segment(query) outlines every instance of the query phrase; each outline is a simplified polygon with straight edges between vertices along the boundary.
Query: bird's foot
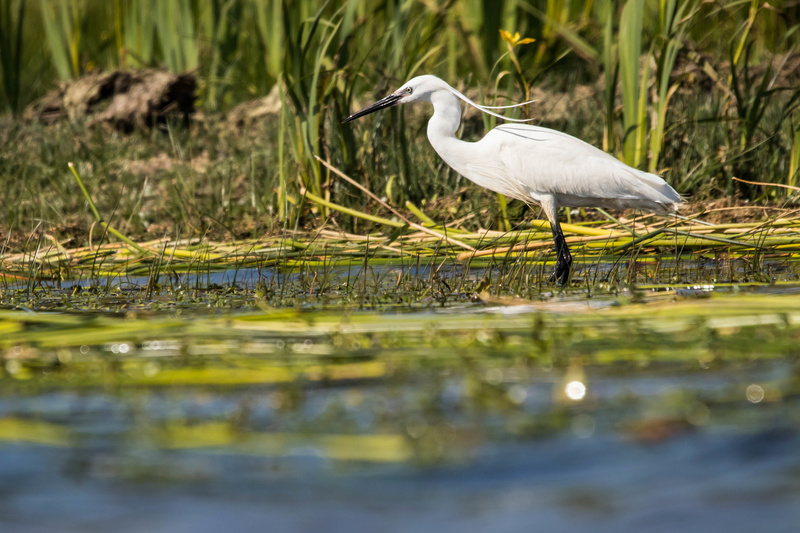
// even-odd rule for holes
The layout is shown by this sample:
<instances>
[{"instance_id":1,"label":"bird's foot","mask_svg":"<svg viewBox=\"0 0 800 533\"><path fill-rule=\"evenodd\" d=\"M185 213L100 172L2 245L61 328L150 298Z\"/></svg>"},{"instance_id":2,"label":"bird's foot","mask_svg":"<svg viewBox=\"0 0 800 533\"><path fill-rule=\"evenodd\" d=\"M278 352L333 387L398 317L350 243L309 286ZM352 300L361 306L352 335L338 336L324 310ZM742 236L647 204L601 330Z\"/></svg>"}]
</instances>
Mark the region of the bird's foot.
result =
<instances>
[{"instance_id":1,"label":"bird's foot","mask_svg":"<svg viewBox=\"0 0 800 533\"><path fill-rule=\"evenodd\" d=\"M557 281L560 286L563 286L567 284L571 270L572 258L568 257L569 258L559 258L555 266L555 270L548 280L551 284L552 283Z\"/></svg>"}]
</instances>

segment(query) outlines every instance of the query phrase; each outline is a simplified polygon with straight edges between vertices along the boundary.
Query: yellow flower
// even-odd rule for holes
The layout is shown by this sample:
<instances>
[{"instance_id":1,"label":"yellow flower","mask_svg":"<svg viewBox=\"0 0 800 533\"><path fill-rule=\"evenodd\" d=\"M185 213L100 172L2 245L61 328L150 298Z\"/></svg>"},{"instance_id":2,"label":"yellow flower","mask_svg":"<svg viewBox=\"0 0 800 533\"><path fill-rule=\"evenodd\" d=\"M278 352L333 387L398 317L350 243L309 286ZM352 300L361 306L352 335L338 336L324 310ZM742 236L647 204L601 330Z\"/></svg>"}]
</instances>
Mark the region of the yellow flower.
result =
<instances>
[{"instance_id":1,"label":"yellow flower","mask_svg":"<svg viewBox=\"0 0 800 533\"><path fill-rule=\"evenodd\" d=\"M513 36L508 30L499 30L502 39L509 43L512 47L515 46L535 42L535 39L531 38L520 38L520 33L516 31Z\"/></svg>"}]
</instances>

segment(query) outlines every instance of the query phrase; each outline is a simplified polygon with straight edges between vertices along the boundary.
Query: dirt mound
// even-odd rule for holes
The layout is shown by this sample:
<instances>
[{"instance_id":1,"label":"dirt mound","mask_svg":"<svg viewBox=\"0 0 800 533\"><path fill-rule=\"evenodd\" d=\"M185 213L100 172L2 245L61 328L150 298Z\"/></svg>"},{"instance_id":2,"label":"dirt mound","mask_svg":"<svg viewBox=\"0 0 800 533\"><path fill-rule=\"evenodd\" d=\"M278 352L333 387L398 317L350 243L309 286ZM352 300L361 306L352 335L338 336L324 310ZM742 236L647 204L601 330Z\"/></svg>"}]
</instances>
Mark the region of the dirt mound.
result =
<instances>
[{"instance_id":1,"label":"dirt mound","mask_svg":"<svg viewBox=\"0 0 800 533\"><path fill-rule=\"evenodd\" d=\"M257 99L243 102L239 104L226 113L226 120L229 125L235 129L246 127L257 121L280 114L281 107L280 84L276 83L268 95Z\"/></svg>"},{"instance_id":2,"label":"dirt mound","mask_svg":"<svg viewBox=\"0 0 800 533\"><path fill-rule=\"evenodd\" d=\"M91 73L79 79L66 82L29 106L24 113L24 119L31 121L38 120L49 125L65 117L71 120L87 119L90 127L105 123L126 132L139 128L144 129L163 122L169 116L175 114L187 122L193 113L197 80L193 72L177 75L161 69L143 69L141 70Z\"/></svg>"}]
</instances>

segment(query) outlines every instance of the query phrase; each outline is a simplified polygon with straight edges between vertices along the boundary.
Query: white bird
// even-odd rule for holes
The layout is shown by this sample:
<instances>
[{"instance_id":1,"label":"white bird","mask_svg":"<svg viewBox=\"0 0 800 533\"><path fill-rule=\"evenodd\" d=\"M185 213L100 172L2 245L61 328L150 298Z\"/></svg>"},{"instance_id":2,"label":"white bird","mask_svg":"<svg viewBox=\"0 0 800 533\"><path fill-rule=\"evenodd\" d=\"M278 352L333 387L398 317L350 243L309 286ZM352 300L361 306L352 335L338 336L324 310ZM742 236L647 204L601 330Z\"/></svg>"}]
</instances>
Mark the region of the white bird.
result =
<instances>
[{"instance_id":1,"label":"white bird","mask_svg":"<svg viewBox=\"0 0 800 533\"><path fill-rule=\"evenodd\" d=\"M564 285L569 277L572 260L557 215L558 207L596 207L618 209L642 209L663 214L676 211L682 200L679 194L659 176L632 168L610 155L579 139L559 131L525 124L505 124L495 127L477 142L462 141L455 136L461 120L460 99L486 113L514 122L525 122L517 119L508 119L489 110L519 106L488 107L476 104L442 80L432 75L423 75L411 79L398 90L348 117L343 123L391 106L419 101L433 103L434 112L428 123L427 133L430 143L442 159L458 173L480 186L527 203L535 202L541 206L551 225L557 257L555 272L549 279Z\"/></svg>"}]
</instances>

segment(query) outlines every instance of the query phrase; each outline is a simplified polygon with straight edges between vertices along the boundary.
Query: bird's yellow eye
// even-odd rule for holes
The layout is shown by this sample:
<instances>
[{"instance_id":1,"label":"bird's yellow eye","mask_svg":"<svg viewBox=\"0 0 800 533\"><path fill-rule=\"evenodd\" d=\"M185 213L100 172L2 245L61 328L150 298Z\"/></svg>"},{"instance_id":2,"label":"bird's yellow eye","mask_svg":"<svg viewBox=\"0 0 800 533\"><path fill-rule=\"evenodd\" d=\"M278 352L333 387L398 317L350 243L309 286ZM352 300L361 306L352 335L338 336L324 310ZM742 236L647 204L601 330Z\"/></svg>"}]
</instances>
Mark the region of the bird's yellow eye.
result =
<instances>
[{"instance_id":1,"label":"bird's yellow eye","mask_svg":"<svg viewBox=\"0 0 800 533\"><path fill-rule=\"evenodd\" d=\"M413 90L412 87L407 87L405 90L405 91L407 94L411 94Z\"/></svg>"}]
</instances>

